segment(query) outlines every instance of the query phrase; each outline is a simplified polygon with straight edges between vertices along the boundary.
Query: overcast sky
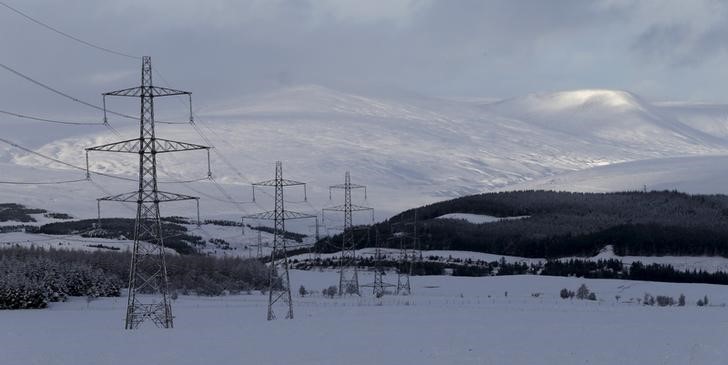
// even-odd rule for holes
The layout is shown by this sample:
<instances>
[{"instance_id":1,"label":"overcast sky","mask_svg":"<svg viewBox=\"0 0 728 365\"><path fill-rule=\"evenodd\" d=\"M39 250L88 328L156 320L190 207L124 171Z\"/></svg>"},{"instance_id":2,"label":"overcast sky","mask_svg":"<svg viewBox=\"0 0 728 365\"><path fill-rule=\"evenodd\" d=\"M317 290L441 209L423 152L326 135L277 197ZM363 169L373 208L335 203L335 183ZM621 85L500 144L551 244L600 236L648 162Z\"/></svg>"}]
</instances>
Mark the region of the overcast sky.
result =
<instances>
[{"instance_id":1,"label":"overcast sky","mask_svg":"<svg viewBox=\"0 0 728 365\"><path fill-rule=\"evenodd\" d=\"M2 0L7 4L79 38L125 53L152 56L155 67L173 86L193 91L199 105L210 105L248 93L287 85L315 83L341 89L364 88L372 90L403 89L436 96L509 97L535 92L587 88L612 88L632 91L650 100L680 100L728 102L727 87L728 1L539 0L529 1L507 0L441 1L419 0L246 0L126 0L122 1L68 0L64 1ZM98 103L101 92L138 84L139 62L92 49L55 34L0 6L0 62L79 97ZM94 116L96 112L57 97L1 69L0 109L45 116Z\"/></svg>"}]
</instances>

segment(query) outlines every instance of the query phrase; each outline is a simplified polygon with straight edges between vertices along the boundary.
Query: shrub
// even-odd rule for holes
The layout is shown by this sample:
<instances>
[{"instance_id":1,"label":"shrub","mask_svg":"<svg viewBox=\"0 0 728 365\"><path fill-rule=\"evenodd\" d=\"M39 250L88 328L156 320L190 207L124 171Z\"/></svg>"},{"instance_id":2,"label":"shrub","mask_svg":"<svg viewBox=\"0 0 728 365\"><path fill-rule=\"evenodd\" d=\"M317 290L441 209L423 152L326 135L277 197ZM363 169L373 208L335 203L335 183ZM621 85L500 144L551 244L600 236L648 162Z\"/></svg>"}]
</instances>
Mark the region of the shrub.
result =
<instances>
[{"instance_id":1,"label":"shrub","mask_svg":"<svg viewBox=\"0 0 728 365\"><path fill-rule=\"evenodd\" d=\"M662 307L667 306L671 306L675 304L675 302L673 298L668 296L664 296L658 295L656 298L657 305Z\"/></svg>"},{"instance_id":2,"label":"shrub","mask_svg":"<svg viewBox=\"0 0 728 365\"><path fill-rule=\"evenodd\" d=\"M576 294L576 298L582 300L587 299L588 297L590 292L588 288L585 284L583 284L577 289Z\"/></svg>"},{"instance_id":3,"label":"shrub","mask_svg":"<svg viewBox=\"0 0 728 365\"><path fill-rule=\"evenodd\" d=\"M338 289L337 287L332 285L322 290L322 294L327 297L332 298L338 293Z\"/></svg>"}]
</instances>

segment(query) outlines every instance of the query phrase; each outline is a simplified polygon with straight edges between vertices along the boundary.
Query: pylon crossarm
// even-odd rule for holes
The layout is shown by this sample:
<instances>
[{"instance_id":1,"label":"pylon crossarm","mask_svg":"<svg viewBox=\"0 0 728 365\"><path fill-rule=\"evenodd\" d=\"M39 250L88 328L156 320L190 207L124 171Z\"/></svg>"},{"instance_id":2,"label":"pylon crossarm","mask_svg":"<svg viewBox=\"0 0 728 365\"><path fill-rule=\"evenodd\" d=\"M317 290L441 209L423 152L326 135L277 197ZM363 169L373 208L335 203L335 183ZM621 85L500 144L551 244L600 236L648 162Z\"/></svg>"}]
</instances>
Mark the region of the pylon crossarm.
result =
<instances>
[{"instance_id":1,"label":"pylon crossarm","mask_svg":"<svg viewBox=\"0 0 728 365\"><path fill-rule=\"evenodd\" d=\"M156 138L155 143L156 152L158 153L175 152L186 151L201 150L210 149L211 147L183 142L171 140Z\"/></svg>"},{"instance_id":2,"label":"pylon crossarm","mask_svg":"<svg viewBox=\"0 0 728 365\"><path fill-rule=\"evenodd\" d=\"M333 189L346 189L348 185L344 184L338 184L336 185L332 185L328 188ZM354 189L362 188L366 188L366 186L357 184L348 184L349 188Z\"/></svg>"},{"instance_id":3,"label":"pylon crossarm","mask_svg":"<svg viewBox=\"0 0 728 365\"><path fill-rule=\"evenodd\" d=\"M328 211L346 211L348 208L344 205L338 205L332 207L324 208L321 210ZM370 207L361 206L352 204L351 207L351 211L373 211L374 209Z\"/></svg>"},{"instance_id":4,"label":"pylon crossarm","mask_svg":"<svg viewBox=\"0 0 728 365\"><path fill-rule=\"evenodd\" d=\"M158 190L156 200L153 194L145 193L143 191L141 202L165 202L189 200L196 200L200 198L186 195L161 191ZM139 202L139 191L129 192L100 198L96 200L103 201L132 202Z\"/></svg>"},{"instance_id":5,"label":"pylon crossarm","mask_svg":"<svg viewBox=\"0 0 728 365\"><path fill-rule=\"evenodd\" d=\"M109 96L138 97L146 96L150 96L150 92L145 92L145 90L150 90L153 97L167 96L184 95L189 95L192 93L185 91L155 86L145 87L138 86L105 93L102 95Z\"/></svg>"},{"instance_id":6,"label":"pylon crossarm","mask_svg":"<svg viewBox=\"0 0 728 365\"><path fill-rule=\"evenodd\" d=\"M285 186L306 185L306 183L292 180L285 179L281 179L279 183L283 186ZM254 183L251 185L258 186L276 186L276 180L268 180L260 182Z\"/></svg>"},{"instance_id":7,"label":"pylon crossarm","mask_svg":"<svg viewBox=\"0 0 728 365\"><path fill-rule=\"evenodd\" d=\"M179 90L168 88L156 86L151 86L152 94L152 95L156 97L163 96L189 95L191 95L191 92Z\"/></svg>"},{"instance_id":8,"label":"pylon crossarm","mask_svg":"<svg viewBox=\"0 0 728 365\"><path fill-rule=\"evenodd\" d=\"M99 198L96 200L101 201L107 201L130 202L137 202L138 197L139 193L135 191L136 192L131 192L125 193Z\"/></svg>"},{"instance_id":9,"label":"pylon crossarm","mask_svg":"<svg viewBox=\"0 0 728 365\"><path fill-rule=\"evenodd\" d=\"M317 217L314 215L292 211L287 210L282 212L282 216L285 220L298 219L313 218ZM275 211L268 211L244 216L243 218L249 219L272 220L276 220L276 215Z\"/></svg>"},{"instance_id":10,"label":"pylon crossarm","mask_svg":"<svg viewBox=\"0 0 728 365\"><path fill-rule=\"evenodd\" d=\"M158 138L144 140L137 138L86 148L86 151L118 152L129 153L138 153L143 150L152 150L151 141L154 141L154 151L157 153L176 152L209 149L211 147L177 141Z\"/></svg>"},{"instance_id":11,"label":"pylon crossarm","mask_svg":"<svg viewBox=\"0 0 728 365\"><path fill-rule=\"evenodd\" d=\"M136 138L138 139L133 139L106 144L92 147L86 148L86 151L116 152L133 153L138 153L141 148L140 139Z\"/></svg>"},{"instance_id":12,"label":"pylon crossarm","mask_svg":"<svg viewBox=\"0 0 728 365\"><path fill-rule=\"evenodd\" d=\"M162 191L157 191L158 197L158 201L161 202L184 201L185 200L197 200L200 198L198 197L190 196L181 194Z\"/></svg>"}]
</instances>

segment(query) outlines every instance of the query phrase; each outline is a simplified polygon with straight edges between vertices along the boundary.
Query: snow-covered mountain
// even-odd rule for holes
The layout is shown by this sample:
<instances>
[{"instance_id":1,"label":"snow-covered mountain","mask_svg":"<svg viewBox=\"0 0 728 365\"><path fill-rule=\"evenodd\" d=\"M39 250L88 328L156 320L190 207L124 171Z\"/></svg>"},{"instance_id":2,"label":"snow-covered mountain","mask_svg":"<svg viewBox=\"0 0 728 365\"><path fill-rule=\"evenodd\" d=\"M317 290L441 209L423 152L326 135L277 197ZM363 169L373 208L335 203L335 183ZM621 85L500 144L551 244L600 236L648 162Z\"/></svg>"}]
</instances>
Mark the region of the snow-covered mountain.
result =
<instances>
[{"instance_id":1,"label":"snow-covered mountain","mask_svg":"<svg viewBox=\"0 0 728 365\"><path fill-rule=\"evenodd\" d=\"M700 156L728 155L728 106L670 103L651 103L629 92L608 90L583 90L537 94L493 102L441 99L412 95L377 97L338 91L315 85L303 85L245 96L222 105L208 106L198 119L198 125L218 150L212 155L214 175L237 200L250 200L248 182L268 179L272 176L274 160L284 160L284 175L288 178L309 182L311 190L310 205L301 205L299 210L312 210L329 204L327 185L342 183L344 172L349 169L355 182L369 185L369 204L387 213L415 205L467 194L513 187L549 185L527 185L587 170L584 174L612 173L606 166L587 171L593 167L638 161L646 166L669 171L686 156L702 162L692 167L718 171L722 168L715 157ZM94 198L103 194L90 185L81 184L45 187L3 186L0 199L27 203L45 199L44 189L52 189L54 198L76 209L95 208ZM50 141L39 149L44 153L78 165L86 164L83 148L120 139L105 131ZM203 154L188 153L160 156L160 180L203 178L206 173L206 158ZM197 195L203 191L203 214L228 215L239 214L239 205L222 202L228 199L207 181L185 185L177 184L166 189ZM5 167L21 180L28 171L45 171L48 162L15 149L0 150ZM119 159L119 155L91 155L92 169L133 177L137 171L134 158ZM205 143L190 125L160 125L158 131L159 137ZM134 190L134 183L98 178L106 189L117 192ZM119 128L124 137L133 138L138 129L129 123ZM55 177L81 176L83 172L67 170L42 175ZM647 183L635 177L620 186L634 188ZM235 167L236 172L223 163L221 156ZM244 209L257 210L254 205Z\"/></svg>"},{"instance_id":2,"label":"snow-covered mountain","mask_svg":"<svg viewBox=\"0 0 728 365\"><path fill-rule=\"evenodd\" d=\"M603 192L647 189L652 190L674 190L698 194L728 194L728 156L691 156L683 157L642 160L614 164L576 171L539 179L507 187L506 190L544 190L590 192Z\"/></svg>"}]
</instances>

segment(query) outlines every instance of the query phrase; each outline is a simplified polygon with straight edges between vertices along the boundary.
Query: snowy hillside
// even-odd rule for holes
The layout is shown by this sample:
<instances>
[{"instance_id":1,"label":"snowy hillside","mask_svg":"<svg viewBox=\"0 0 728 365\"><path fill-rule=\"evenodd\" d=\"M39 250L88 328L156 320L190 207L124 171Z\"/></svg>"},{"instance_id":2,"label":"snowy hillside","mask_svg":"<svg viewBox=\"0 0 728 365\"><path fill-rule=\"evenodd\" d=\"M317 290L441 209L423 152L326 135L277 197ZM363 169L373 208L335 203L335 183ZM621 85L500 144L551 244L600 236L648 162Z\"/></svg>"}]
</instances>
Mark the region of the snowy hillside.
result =
<instances>
[{"instance_id":1,"label":"snowy hillside","mask_svg":"<svg viewBox=\"0 0 728 365\"><path fill-rule=\"evenodd\" d=\"M217 148L212 157L214 177L227 188L235 201L250 201L250 191L246 183L271 178L274 160L284 160L284 176L309 183L311 205L300 205L295 209L311 211L329 204L327 186L342 182L344 170L351 170L354 182L369 185L369 205L378 209L381 217L412 206L452 197L497 189L509 189L523 183L599 166L650 159L648 166L674 163L666 158L728 154L728 134L721 122L728 109L714 106L651 103L629 92L606 90L584 90L532 95L496 102L484 103L472 100L449 100L410 95L375 97L338 91L315 85L304 85L250 95L215 106L205 106L198 120L199 127ZM3 186L2 199L33 205L38 201L45 200L80 216L94 215L94 197L105 195L95 186L81 183L58 186ZM40 176L63 179L84 177L82 171L56 171L63 166L53 165L53 173L47 172L48 162L18 150L2 148L0 158L12 179L19 180ZM208 181L188 184L166 184L165 189L195 195L205 194L202 201L203 215L236 216L243 210L256 211L259 207L232 203ZM57 140L50 140L40 148L42 152L80 166L86 165L83 148L120 139L106 131ZM206 158L202 152L160 156L160 181L202 178L206 176ZM94 170L134 177L136 170L134 157L92 153L91 165ZM158 136L198 143L205 143L190 125L159 124ZM110 193L134 190L134 183L96 177ZM133 138L138 129L128 121L112 121L126 138ZM720 171L720 165L706 166L701 171ZM220 156L236 168L230 169ZM630 180L628 186L642 185Z\"/></svg>"},{"instance_id":2,"label":"snowy hillside","mask_svg":"<svg viewBox=\"0 0 728 365\"><path fill-rule=\"evenodd\" d=\"M646 186L648 190L675 190L697 194L728 194L728 187L725 183L728 179L728 156L692 156L683 157L643 160L596 167L592 168L539 179L507 187L502 190L522 190L537 189L563 191L594 192L604 192L634 190L641 190Z\"/></svg>"}]
</instances>

